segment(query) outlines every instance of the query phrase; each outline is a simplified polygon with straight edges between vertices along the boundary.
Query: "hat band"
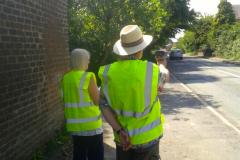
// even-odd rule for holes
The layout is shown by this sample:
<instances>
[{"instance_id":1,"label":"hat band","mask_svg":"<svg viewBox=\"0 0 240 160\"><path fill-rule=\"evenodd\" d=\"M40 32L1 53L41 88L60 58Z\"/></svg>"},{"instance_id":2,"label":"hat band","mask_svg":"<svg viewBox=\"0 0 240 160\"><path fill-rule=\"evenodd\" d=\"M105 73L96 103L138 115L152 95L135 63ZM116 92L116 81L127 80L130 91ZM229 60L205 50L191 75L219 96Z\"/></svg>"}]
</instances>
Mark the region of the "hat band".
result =
<instances>
[{"instance_id":1,"label":"hat band","mask_svg":"<svg viewBox=\"0 0 240 160\"><path fill-rule=\"evenodd\" d=\"M125 47L132 47L136 46L140 44L144 41L143 37L140 38L140 39L134 42L129 43L125 43L121 42L122 46Z\"/></svg>"}]
</instances>

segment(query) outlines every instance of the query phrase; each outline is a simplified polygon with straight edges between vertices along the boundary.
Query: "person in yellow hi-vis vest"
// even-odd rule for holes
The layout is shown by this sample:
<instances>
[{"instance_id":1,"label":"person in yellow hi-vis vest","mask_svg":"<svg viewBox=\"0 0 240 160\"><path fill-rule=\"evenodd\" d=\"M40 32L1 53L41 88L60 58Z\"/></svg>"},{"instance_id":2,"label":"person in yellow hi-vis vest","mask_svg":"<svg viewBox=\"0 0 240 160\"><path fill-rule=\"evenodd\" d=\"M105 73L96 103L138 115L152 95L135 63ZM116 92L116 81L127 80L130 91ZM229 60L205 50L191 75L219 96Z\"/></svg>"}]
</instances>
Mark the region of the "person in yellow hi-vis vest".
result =
<instances>
[{"instance_id":1,"label":"person in yellow hi-vis vest","mask_svg":"<svg viewBox=\"0 0 240 160\"><path fill-rule=\"evenodd\" d=\"M90 55L88 51L84 49L74 49L71 54L71 70L65 74L61 82L61 87L64 105L64 113L66 124L66 128L68 132L72 135L73 139L73 160L103 160L104 155L103 146L103 134L101 114L98 104L99 102L99 95L95 77L94 73L90 72L86 72L89 63Z\"/></svg>"},{"instance_id":2,"label":"person in yellow hi-vis vest","mask_svg":"<svg viewBox=\"0 0 240 160\"><path fill-rule=\"evenodd\" d=\"M120 60L111 64L100 67L98 75L101 80L101 90L100 107L107 121L112 125L112 121L109 121L106 113L114 115L117 121L121 126L118 130L114 129L114 133L116 145L116 152L117 160L160 160L159 149L159 141L163 134L163 116L161 112L161 107L157 92L159 80L159 68L157 65L147 61L140 60L143 54L143 50L150 44L153 38L149 35L143 35L141 29L136 25L128 25L123 28L120 33L120 39L114 44L113 52L119 56Z\"/></svg>"}]
</instances>

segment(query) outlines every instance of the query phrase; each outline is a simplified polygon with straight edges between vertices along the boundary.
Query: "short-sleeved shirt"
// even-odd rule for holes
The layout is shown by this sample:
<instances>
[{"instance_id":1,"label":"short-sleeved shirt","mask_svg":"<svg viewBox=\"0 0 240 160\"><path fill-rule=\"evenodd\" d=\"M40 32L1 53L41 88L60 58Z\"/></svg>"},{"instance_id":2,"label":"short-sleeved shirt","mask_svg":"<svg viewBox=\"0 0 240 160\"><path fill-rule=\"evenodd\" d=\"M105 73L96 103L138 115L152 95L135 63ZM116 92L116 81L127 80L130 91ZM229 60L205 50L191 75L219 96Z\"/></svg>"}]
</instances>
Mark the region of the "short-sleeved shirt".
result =
<instances>
[{"instance_id":1,"label":"short-sleeved shirt","mask_svg":"<svg viewBox=\"0 0 240 160\"><path fill-rule=\"evenodd\" d=\"M160 72L159 75L158 92L159 90L158 94L160 94L160 92L164 85L167 81L169 76L169 72L168 69L166 69L164 65L160 64L159 67Z\"/></svg>"}]
</instances>

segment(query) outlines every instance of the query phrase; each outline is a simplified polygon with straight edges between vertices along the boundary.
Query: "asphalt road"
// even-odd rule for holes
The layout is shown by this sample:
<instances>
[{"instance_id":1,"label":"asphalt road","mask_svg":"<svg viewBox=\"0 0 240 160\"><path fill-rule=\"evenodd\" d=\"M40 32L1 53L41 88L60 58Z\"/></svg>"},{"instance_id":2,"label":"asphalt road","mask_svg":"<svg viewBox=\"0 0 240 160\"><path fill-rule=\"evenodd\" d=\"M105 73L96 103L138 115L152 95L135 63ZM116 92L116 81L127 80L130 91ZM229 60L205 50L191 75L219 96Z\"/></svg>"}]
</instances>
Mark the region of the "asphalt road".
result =
<instances>
[{"instance_id":1,"label":"asphalt road","mask_svg":"<svg viewBox=\"0 0 240 160\"><path fill-rule=\"evenodd\" d=\"M166 85L164 93L161 95L162 109L165 114L166 119L165 126L165 134L161 142L160 148L162 159L167 160L179 159L182 160L239 160L240 158L240 67L216 61L210 61L205 59L193 58L186 58L182 61L170 61L169 66L172 74L170 83Z\"/></svg>"},{"instance_id":2,"label":"asphalt road","mask_svg":"<svg viewBox=\"0 0 240 160\"><path fill-rule=\"evenodd\" d=\"M205 59L195 58L186 58L182 61L172 61L169 63L173 74L182 82L188 86L211 106L213 107L232 123L240 129L240 66L222 63L223 62L210 61Z\"/></svg>"}]
</instances>

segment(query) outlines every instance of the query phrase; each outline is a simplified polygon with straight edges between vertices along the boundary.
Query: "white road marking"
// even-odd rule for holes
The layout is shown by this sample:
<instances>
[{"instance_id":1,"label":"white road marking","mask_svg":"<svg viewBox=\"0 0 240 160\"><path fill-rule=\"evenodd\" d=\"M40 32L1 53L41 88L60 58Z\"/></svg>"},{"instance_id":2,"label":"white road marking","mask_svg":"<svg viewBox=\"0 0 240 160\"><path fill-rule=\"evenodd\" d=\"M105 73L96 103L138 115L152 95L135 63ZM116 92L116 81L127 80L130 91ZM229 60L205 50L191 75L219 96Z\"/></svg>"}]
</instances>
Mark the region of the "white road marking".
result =
<instances>
[{"instance_id":1,"label":"white road marking","mask_svg":"<svg viewBox=\"0 0 240 160\"><path fill-rule=\"evenodd\" d=\"M206 65L198 68L203 69L214 69L220 72L227 74L236 78L240 78L240 75L237 75L227 71L225 71L219 67L215 67L209 66L205 64ZM213 61L207 60L205 61L213 62L213 63L217 61ZM203 64L205 60L200 60L203 61Z\"/></svg>"},{"instance_id":2,"label":"white road marking","mask_svg":"<svg viewBox=\"0 0 240 160\"><path fill-rule=\"evenodd\" d=\"M218 69L218 71L232 76L236 78L240 78L240 76L226 71Z\"/></svg>"},{"instance_id":3,"label":"white road marking","mask_svg":"<svg viewBox=\"0 0 240 160\"><path fill-rule=\"evenodd\" d=\"M214 69L215 69L219 71L220 72L230 75L236 78L240 78L240 76L227 71L225 71L219 67L214 67L206 65L205 68L207 69L211 69L209 68ZM217 61L213 61L207 60L205 61L213 62L213 63Z\"/></svg>"},{"instance_id":4,"label":"white road marking","mask_svg":"<svg viewBox=\"0 0 240 160\"><path fill-rule=\"evenodd\" d=\"M201 69L212 69L214 67L204 66L202 67L198 67Z\"/></svg>"},{"instance_id":5,"label":"white road marking","mask_svg":"<svg viewBox=\"0 0 240 160\"><path fill-rule=\"evenodd\" d=\"M171 75L174 79L180 83L180 85L190 93L198 100L210 111L218 118L226 125L233 129L234 130L240 135L240 130L235 126L231 123L225 118L220 114L211 106L201 98L195 93L186 85L179 80L175 75L171 74Z\"/></svg>"}]
</instances>

